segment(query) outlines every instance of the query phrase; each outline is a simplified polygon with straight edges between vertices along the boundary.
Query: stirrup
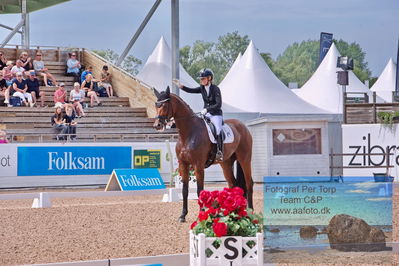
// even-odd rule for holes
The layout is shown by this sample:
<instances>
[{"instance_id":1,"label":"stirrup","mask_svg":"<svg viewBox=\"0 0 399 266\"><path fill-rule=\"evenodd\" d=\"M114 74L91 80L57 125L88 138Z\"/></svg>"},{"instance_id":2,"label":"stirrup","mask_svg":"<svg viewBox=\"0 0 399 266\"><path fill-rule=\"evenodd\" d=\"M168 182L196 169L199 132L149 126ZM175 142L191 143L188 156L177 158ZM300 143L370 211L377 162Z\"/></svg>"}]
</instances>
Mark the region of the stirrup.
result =
<instances>
[{"instance_id":1,"label":"stirrup","mask_svg":"<svg viewBox=\"0 0 399 266\"><path fill-rule=\"evenodd\" d=\"M223 161L223 155L222 151L217 151L215 159L215 161Z\"/></svg>"}]
</instances>

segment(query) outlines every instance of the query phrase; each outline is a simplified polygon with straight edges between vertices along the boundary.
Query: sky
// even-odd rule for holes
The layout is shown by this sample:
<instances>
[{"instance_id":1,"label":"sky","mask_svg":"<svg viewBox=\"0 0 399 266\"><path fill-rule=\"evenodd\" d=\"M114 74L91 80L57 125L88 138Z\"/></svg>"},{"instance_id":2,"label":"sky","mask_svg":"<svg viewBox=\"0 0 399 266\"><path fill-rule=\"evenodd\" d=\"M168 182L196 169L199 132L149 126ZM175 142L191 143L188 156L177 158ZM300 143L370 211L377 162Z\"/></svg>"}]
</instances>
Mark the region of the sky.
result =
<instances>
[{"instance_id":1,"label":"sky","mask_svg":"<svg viewBox=\"0 0 399 266\"><path fill-rule=\"evenodd\" d=\"M216 42L219 36L235 31L242 35L247 35L253 41L260 52L269 52L274 59L292 43L307 40L318 40L321 32L333 33L335 39L342 39L350 43L355 42L359 44L366 54L366 59L373 76L379 76L391 56L396 61L399 32L399 0L336 0L332 1L314 0L208 0L180 0L180 47L191 45L197 40ZM120 54L123 50L156 0L74 0L31 13L31 45L46 45L83 47L91 49L111 49ZM130 53L145 62L162 35L171 46L171 15L170 0L163 0L132 49ZM0 15L0 23L13 26L18 23L21 15ZM7 30L0 28L0 42L9 34ZM20 44L20 36L13 38L10 43Z\"/></svg>"}]
</instances>

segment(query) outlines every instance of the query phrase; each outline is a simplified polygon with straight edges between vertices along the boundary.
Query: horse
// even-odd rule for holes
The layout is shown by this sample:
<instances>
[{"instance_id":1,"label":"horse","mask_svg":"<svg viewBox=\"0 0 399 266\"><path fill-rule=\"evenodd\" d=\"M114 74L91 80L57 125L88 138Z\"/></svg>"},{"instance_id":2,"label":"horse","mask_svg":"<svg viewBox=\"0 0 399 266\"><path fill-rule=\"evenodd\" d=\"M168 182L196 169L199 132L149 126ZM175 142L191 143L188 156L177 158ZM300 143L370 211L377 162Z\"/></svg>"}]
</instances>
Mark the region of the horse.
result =
<instances>
[{"instance_id":1,"label":"horse","mask_svg":"<svg viewBox=\"0 0 399 266\"><path fill-rule=\"evenodd\" d=\"M178 159L179 171L183 185L182 191L183 199L183 207L179 222L185 222L185 218L188 212L188 207L189 169L190 165L194 168L194 172L197 180L197 191L198 197L204 188L204 174L205 166L214 144L209 140L206 125L203 119L195 114L189 106L178 96L170 92L169 86L166 90L160 93L156 90L153 91L157 97L156 107L157 111L153 127L157 130L161 130L165 129L167 123L173 118L179 135L176 147L176 154ZM237 186L241 187L244 191L244 195L247 197L248 207L253 209L253 183L251 169L252 147L252 137L247 127L241 121L234 119L230 119L225 121L232 129L234 136L234 141L223 146L223 160L217 163L221 165L224 176L230 188ZM234 177L233 168L235 162L237 162L236 171L237 178Z\"/></svg>"}]
</instances>

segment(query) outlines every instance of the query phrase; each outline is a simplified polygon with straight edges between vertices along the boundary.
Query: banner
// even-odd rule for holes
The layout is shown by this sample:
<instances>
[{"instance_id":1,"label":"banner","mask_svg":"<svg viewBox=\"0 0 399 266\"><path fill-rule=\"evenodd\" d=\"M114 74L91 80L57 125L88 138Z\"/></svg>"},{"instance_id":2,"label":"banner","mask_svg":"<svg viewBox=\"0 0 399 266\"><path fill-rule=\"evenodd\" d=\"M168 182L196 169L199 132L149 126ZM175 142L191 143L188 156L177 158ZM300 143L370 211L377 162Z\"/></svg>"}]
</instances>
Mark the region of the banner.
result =
<instances>
[{"instance_id":1,"label":"banner","mask_svg":"<svg viewBox=\"0 0 399 266\"><path fill-rule=\"evenodd\" d=\"M16 147L8 144L0 144L0 177L9 176L16 176L17 172L17 156Z\"/></svg>"},{"instance_id":2,"label":"banner","mask_svg":"<svg viewBox=\"0 0 399 266\"><path fill-rule=\"evenodd\" d=\"M329 50L330 46L332 45L333 39L333 34L329 33L322 32L320 35L320 40L319 59L319 64L320 64Z\"/></svg>"},{"instance_id":3,"label":"banner","mask_svg":"<svg viewBox=\"0 0 399 266\"><path fill-rule=\"evenodd\" d=\"M131 147L113 147L73 146L48 146L44 147L18 147L18 176L56 175L100 175L111 174L113 169L122 168L131 168L132 164L132 154Z\"/></svg>"}]
</instances>

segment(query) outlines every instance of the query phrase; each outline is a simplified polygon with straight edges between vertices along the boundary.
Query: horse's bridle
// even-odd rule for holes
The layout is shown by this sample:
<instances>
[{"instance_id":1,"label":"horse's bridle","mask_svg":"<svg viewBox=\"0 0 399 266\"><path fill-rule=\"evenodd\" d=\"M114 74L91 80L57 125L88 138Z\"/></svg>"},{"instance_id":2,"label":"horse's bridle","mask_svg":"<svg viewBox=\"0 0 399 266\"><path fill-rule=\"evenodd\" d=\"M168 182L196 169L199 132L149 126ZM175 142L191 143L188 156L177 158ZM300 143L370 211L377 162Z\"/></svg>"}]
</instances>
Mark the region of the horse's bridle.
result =
<instances>
[{"instance_id":1,"label":"horse's bridle","mask_svg":"<svg viewBox=\"0 0 399 266\"><path fill-rule=\"evenodd\" d=\"M169 104L168 106L167 115L157 115L155 118L159 120L159 122L165 125L169 122L172 117L173 116L169 115ZM163 104L170 101L170 98L166 98L168 99L161 100L156 102L155 104L156 108L158 108L162 107Z\"/></svg>"}]
</instances>

